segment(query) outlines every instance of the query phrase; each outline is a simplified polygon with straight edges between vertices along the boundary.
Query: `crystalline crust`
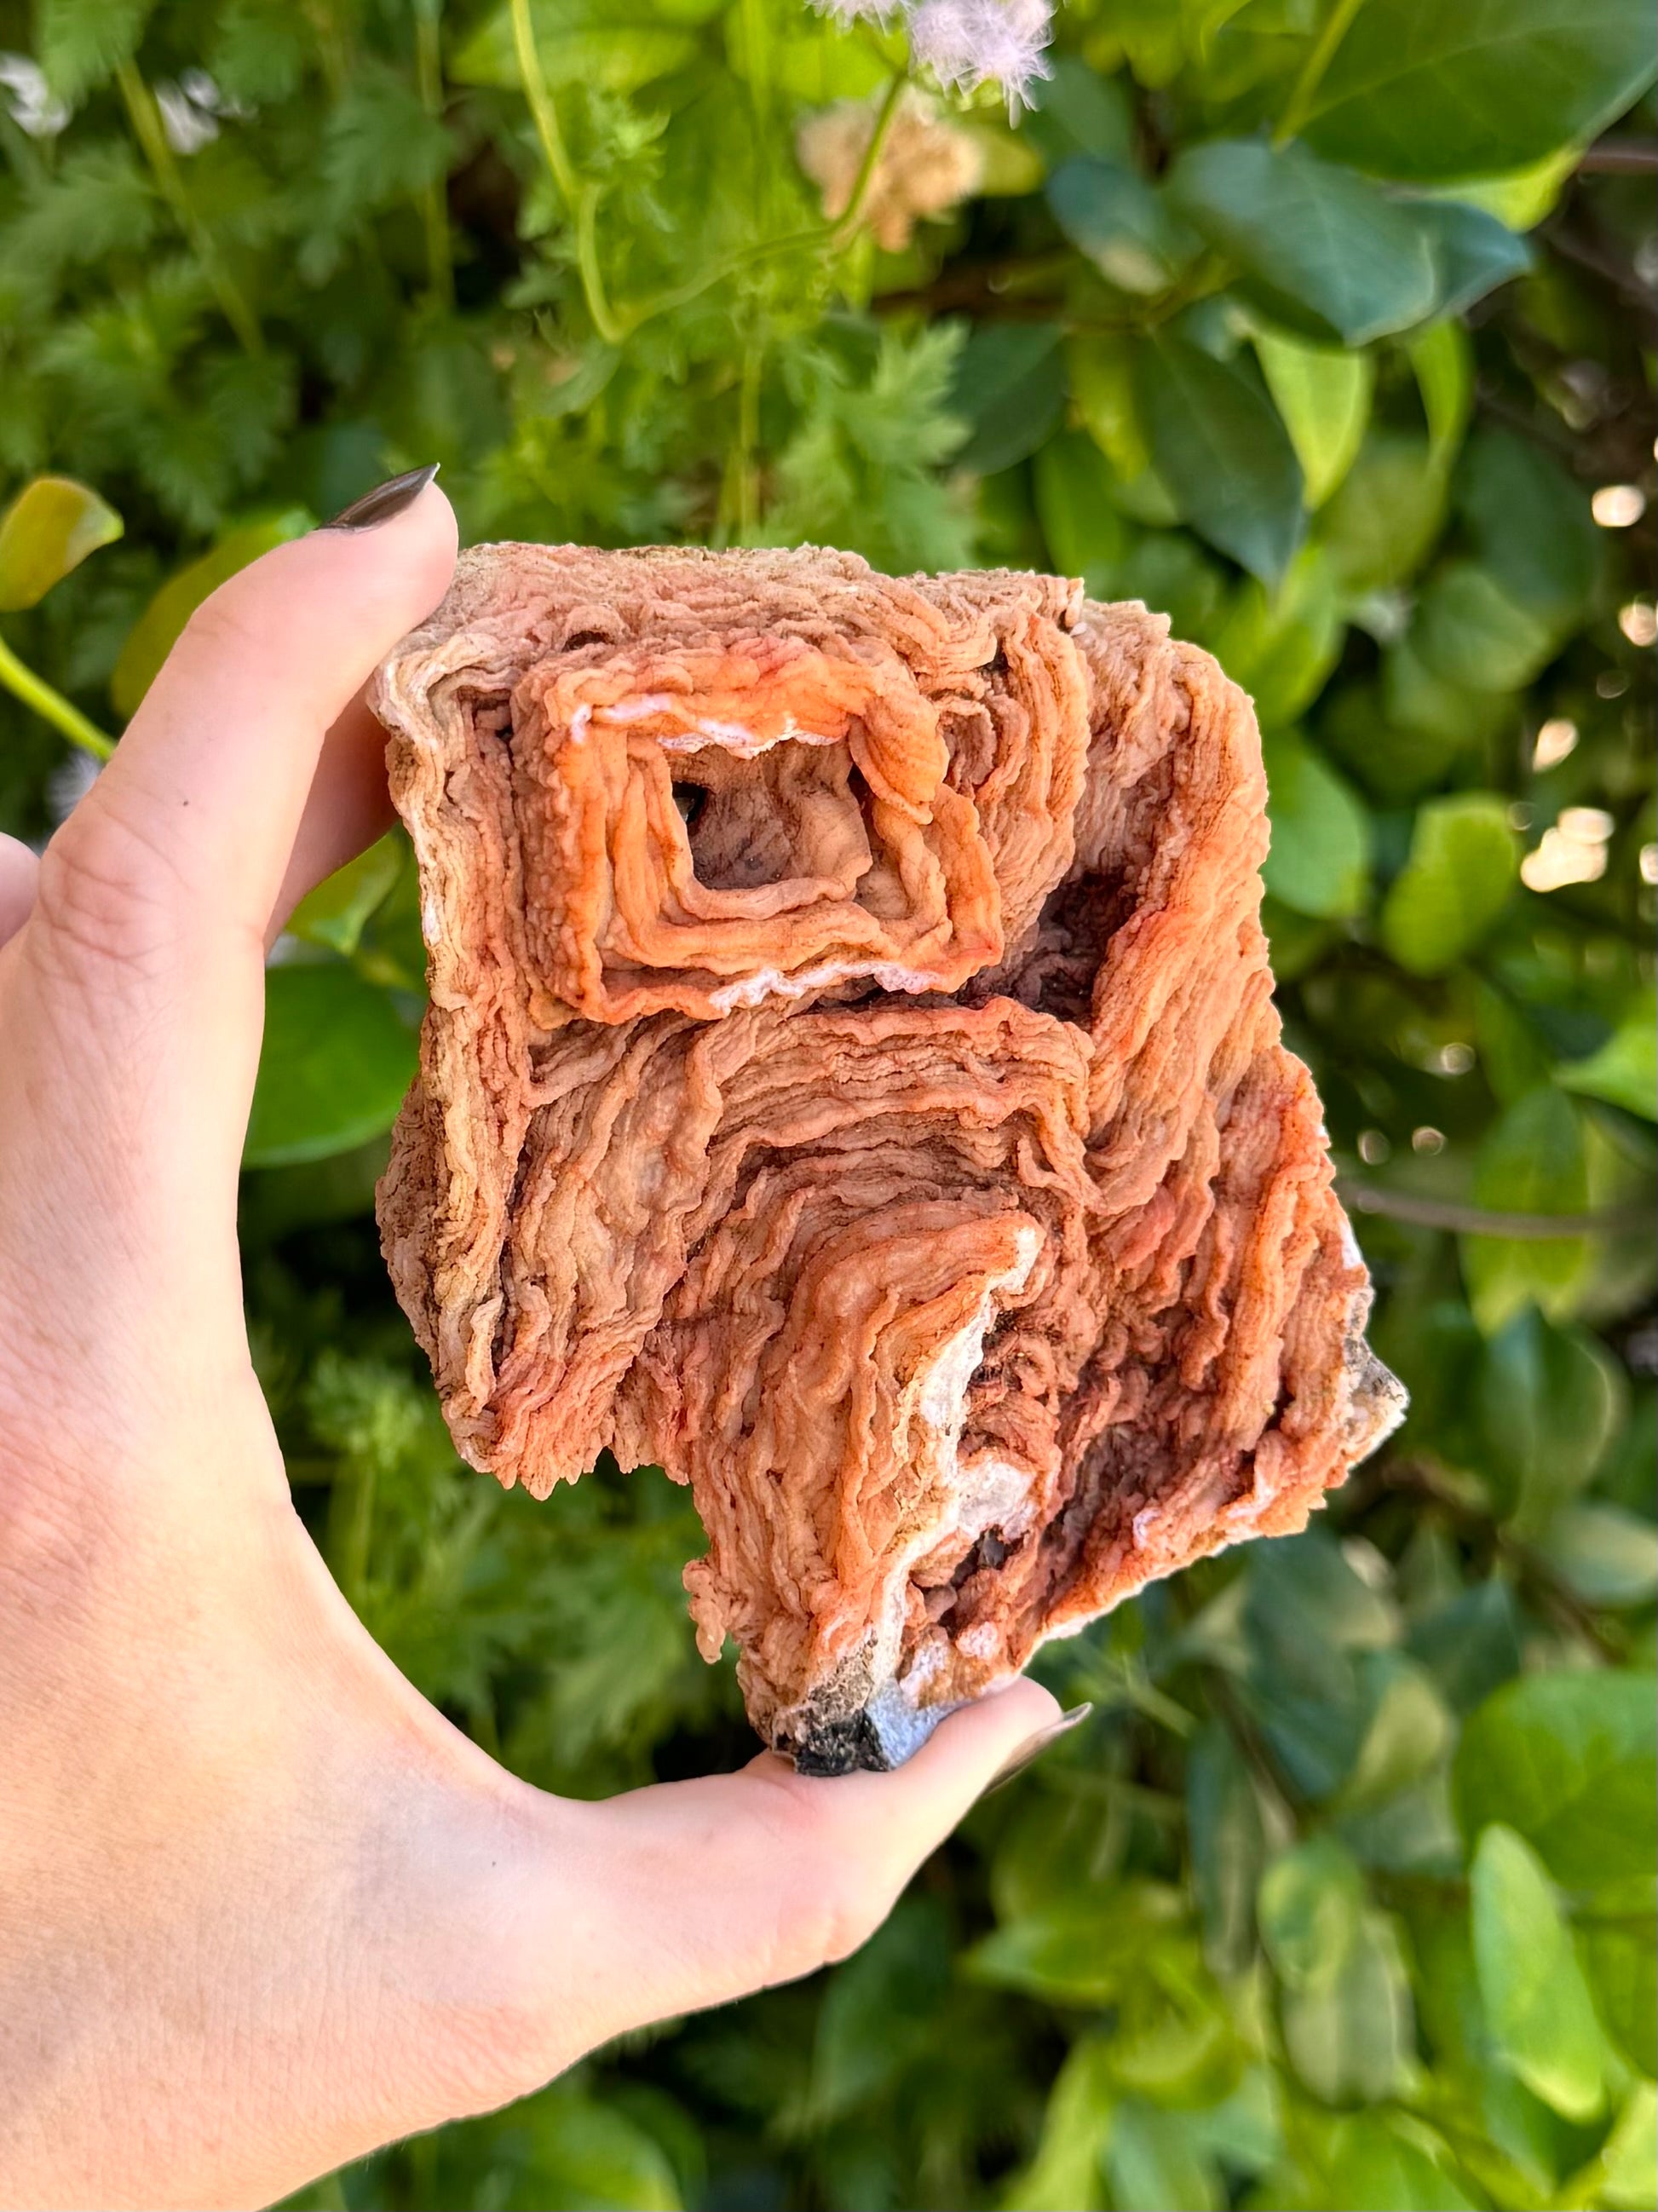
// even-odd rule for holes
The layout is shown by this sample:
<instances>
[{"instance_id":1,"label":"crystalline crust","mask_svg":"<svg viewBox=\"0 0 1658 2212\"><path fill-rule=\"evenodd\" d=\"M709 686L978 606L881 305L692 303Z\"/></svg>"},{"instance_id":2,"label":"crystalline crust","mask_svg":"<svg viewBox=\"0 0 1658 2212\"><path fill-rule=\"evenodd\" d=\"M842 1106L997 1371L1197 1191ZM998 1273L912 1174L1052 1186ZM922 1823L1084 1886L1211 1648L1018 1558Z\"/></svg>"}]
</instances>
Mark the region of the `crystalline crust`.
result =
<instances>
[{"instance_id":1,"label":"crystalline crust","mask_svg":"<svg viewBox=\"0 0 1658 2212\"><path fill-rule=\"evenodd\" d=\"M1281 1044L1259 912L1266 788L1251 706L1214 662L1137 605L1099 605L1065 580L1005 571L890 580L839 552L619 551L501 545L465 555L447 600L377 677L395 797L418 854L431 989L420 1063L379 1197L384 1252L467 1460L541 1497L610 1450L690 1484L710 1544L685 1577L703 1653L732 1635L756 1728L810 1771L896 1764L941 1716L1144 1584L1231 1541L1291 1531L1400 1417L1404 1394L1363 1345L1370 1287L1338 1202L1311 1079Z\"/></svg>"}]
</instances>

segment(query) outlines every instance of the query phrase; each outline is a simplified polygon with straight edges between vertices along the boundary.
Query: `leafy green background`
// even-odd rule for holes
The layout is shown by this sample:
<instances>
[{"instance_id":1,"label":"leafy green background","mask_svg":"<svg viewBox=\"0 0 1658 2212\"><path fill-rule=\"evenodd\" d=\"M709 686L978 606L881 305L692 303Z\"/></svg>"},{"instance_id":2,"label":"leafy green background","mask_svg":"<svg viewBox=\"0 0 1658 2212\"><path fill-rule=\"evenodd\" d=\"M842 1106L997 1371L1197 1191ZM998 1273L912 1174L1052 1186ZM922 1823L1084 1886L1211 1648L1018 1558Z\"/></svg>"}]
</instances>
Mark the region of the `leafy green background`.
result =
<instances>
[{"instance_id":1,"label":"leafy green background","mask_svg":"<svg viewBox=\"0 0 1658 2212\"><path fill-rule=\"evenodd\" d=\"M394 470L437 459L469 537L844 544L899 568L980 560L1054 566L1165 610L1254 693L1266 735L1274 813L1267 916L1290 1036L1314 1067L1380 1298L1376 1340L1415 1394L1410 1424L1304 1536L1203 1565L1039 1662L1095 1719L967 1823L864 1953L813 1982L629 2039L511 2112L386 2151L294 2200L311 2206L883 2208L1651 2206L1654 2203L1654 1253L1652 546L1651 31L1635 0L1076 0L1058 21L1054 75L1015 130L989 90L959 116L983 155L985 191L890 255L857 219L829 228L793 152L804 112L893 82L902 27L837 29L790 0L534 0L532 33L552 112L532 127L509 9L488 0L0 0L0 52L38 57L69 120L42 135L0 95L1 565L0 817L39 839L137 701L190 608L219 577ZM750 1748L729 1671L695 1660L678 1578L701 1537L687 1498L655 1474L607 1469L538 1506L458 1467L377 1258L369 1194L411 1056L422 978L413 872L392 838L308 901L276 966L242 1217L253 1339L302 1508L352 1602L417 1684L519 1771L580 1794L739 1762ZM161 122L205 69L220 88L216 134L180 153ZM1550 836L1579 855L1578 881L1533 889Z\"/></svg>"}]
</instances>

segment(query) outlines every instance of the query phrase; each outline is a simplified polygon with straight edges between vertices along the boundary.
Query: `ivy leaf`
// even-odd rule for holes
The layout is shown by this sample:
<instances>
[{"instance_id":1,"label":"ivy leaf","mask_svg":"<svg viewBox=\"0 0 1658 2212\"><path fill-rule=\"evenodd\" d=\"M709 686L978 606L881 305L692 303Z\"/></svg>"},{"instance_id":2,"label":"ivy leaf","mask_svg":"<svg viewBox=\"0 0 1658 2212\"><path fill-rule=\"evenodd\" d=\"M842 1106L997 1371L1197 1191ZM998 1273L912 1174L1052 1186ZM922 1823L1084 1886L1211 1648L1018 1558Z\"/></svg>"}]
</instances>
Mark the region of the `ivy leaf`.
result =
<instances>
[{"instance_id":1,"label":"ivy leaf","mask_svg":"<svg viewBox=\"0 0 1658 2212\"><path fill-rule=\"evenodd\" d=\"M1472 1916L1477 1974L1486 2021L1499 2057L1539 2098L1569 2118L1583 2123L1603 2107L1604 2043L1586 1982L1546 1869L1520 1834L1495 1822L1483 1830L1474 1857L1472 1874Z\"/></svg>"},{"instance_id":2,"label":"ivy leaf","mask_svg":"<svg viewBox=\"0 0 1658 2212\"><path fill-rule=\"evenodd\" d=\"M1527 1674L1498 1690L1466 1723L1452 1772L1454 1801L1461 1832L1471 1840L1491 1821L1503 1822L1525 1838L1556 1880L1570 1890L1592 1893L1604 1885L1650 1876L1658 1846L1658 1775L1653 1732L1655 1682L1651 1674L1602 1669Z\"/></svg>"},{"instance_id":3,"label":"ivy leaf","mask_svg":"<svg viewBox=\"0 0 1658 2212\"><path fill-rule=\"evenodd\" d=\"M23 488L0 519L0 612L34 607L57 583L95 550L123 535L123 519L93 490L71 478L49 475L36 477Z\"/></svg>"},{"instance_id":4,"label":"ivy leaf","mask_svg":"<svg viewBox=\"0 0 1658 2212\"><path fill-rule=\"evenodd\" d=\"M313 526L314 518L304 508L290 508L229 532L210 550L186 566L160 589L129 634L110 679L111 699L123 717L131 717L193 612L222 582L276 545L304 533Z\"/></svg>"},{"instance_id":5,"label":"ivy leaf","mask_svg":"<svg viewBox=\"0 0 1658 2212\"><path fill-rule=\"evenodd\" d=\"M1314 148L1376 174L1424 181L1480 177L1522 167L1595 135L1631 103L1654 75L1650 22L1645 0L1469 0L1452 9L1436 0L1368 0L1340 43L1319 88L1304 134Z\"/></svg>"},{"instance_id":6,"label":"ivy leaf","mask_svg":"<svg viewBox=\"0 0 1658 2212\"><path fill-rule=\"evenodd\" d=\"M1189 149L1177 158L1163 189L1174 210L1244 271L1245 290L1315 335L1357 347L1420 321L1433 310L1436 288L1435 257L1426 233L1407 212L1351 170L1322 162L1298 144L1276 151L1260 140L1217 141Z\"/></svg>"},{"instance_id":7,"label":"ivy leaf","mask_svg":"<svg viewBox=\"0 0 1658 2212\"><path fill-rule=\"evenodd\" d=\"M1291 438L1303 472L1305 503L1310 510L1321 507L1346 475L1358 453L1370 416L1375 378L1374 359L1369 353L1307 344L1274 330L1257 331L1254 343L1270 393Z\"/></svg>"},{"instance_id":8,"label":"ivy leaf","mask_svg":"<svg viewBox=\"0 0 1658 2212\"><path fill-rule=\"evenodd\" d=\"M1370 830L1367 811L1350 787L1297 733L1284 732L1265 740L1272 842L1261 876L1272 896L1297 913L1320 918L1342 918L1360 912L1365 902L1370 878Z\"/></svg>"},{"instance_id":9,"label":"ivy leaf","mask_svg":"<svg viewBox=\"0 0 1658 2212\"><path fill-rule=\"evenodd\" d=\"M1281 580L1300 542L1303 526L1302 470L1287 432L1262 387L1235 362L1221 361L1175 333L1164 332L1139 348L1135 364L1137 408L1149 432L1153 463L1193 530L1270 586Z\"/></svg>"},{"instance_id":10,"label":"ivy leaf","mask_svg":"<svg viewBox=\"0 0 1658 2212\"><path fill-rule=\"evenodd\" d=\"M267 972L264 1043L242 1161L250 1169L315 1160L358 1146L391 1126L415 1070L416 1037L385 994L343 963L275 966Z\"/></svg>"},{"instance_id":11,"label":"ivy leaf","mask_svg":"<svg viewBox=\"0 0 1658 2212\"><path fill-rule=\"evenodd\" d=\"M1412 974L1430 976L1445 972L1485 935L1505 905L1518 873L1517 846L1503 801L1493 793L1469 793L1427 802L1418 811L1407 863L1388 891L1381 918L1382 937L1394 959Z\"/></svg>"}]
</instances>

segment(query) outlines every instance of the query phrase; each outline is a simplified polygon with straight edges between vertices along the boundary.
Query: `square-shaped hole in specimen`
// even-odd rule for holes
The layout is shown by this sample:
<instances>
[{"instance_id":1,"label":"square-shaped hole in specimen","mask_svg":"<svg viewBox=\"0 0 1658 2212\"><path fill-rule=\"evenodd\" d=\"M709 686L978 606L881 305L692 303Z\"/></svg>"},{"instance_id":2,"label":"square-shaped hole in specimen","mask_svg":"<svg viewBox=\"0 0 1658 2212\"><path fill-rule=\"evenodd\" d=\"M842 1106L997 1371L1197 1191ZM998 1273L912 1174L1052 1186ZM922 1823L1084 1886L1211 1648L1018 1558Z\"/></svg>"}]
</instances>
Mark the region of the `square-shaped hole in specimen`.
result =
<instances>
[{"instance_id":1,"label":"square-shaped hole in specimen","mask_svg":"<svg viewBox=\"0 0 1658 2212\"><path fill-rule=\"evenodd\" d=\"M950 787L939 711L896 653L868 638L824 646L768 635L537 664L521 678L511 699L514 808L523 846L526 943L539 985L531 1013L550 1019L559 1004L605 1023L671 1009L707 1019L774 995L793 998L839 982L866 980L898 991L952 990L1002 952L1000 905L991 855L971 799Z\"/></svg>"}]
</instances>

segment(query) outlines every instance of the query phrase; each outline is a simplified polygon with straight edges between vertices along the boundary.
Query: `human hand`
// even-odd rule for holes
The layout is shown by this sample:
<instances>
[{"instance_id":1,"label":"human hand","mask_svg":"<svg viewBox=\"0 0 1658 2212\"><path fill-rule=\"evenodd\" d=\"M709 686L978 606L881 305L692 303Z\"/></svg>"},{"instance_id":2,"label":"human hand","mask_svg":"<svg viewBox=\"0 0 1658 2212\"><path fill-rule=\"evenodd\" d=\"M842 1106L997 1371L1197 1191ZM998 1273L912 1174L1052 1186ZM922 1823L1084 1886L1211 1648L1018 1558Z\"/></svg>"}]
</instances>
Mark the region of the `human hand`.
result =
<instances>
[{"instance_id":1,"label":"human hand","mask_svg":"<svg viewBox=\"0 0 1658 2212\"><path fill-rule=\"evenodd\" d=\"M424 1702L361 1629L297 1519L246 1342L234 1224L239 1160L260 1045L264 949L298 897L379 833L387 816L380 737L359 695L374 663L440 599L456 547L448 503L433 486L373 530L325 530L278 549L222 586L194 617L108 767L41 860L0 838L0 2198L31 2206L262 2203L387 2139L515 2098L618 2032L808 1972L865 1939L913 1871L995 1776L1058 1712L1048 1692L1025 1682L950 1719L902 1771L811 1781L767 1753L737 1774L647 1789L602 1804L557 1800L516 1781Z\"/></svg>"}]
</instances>

